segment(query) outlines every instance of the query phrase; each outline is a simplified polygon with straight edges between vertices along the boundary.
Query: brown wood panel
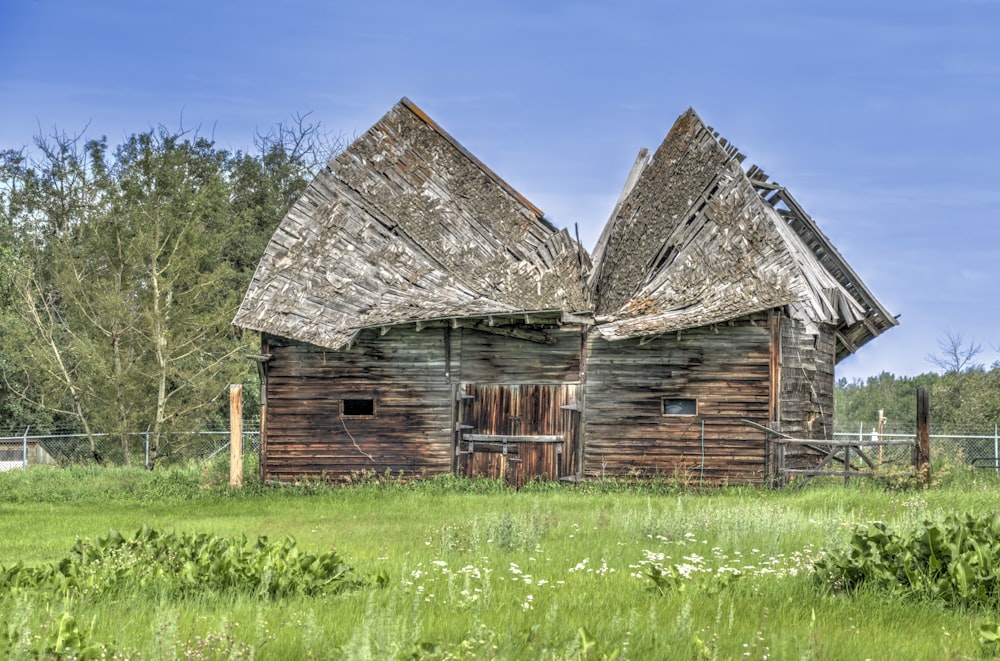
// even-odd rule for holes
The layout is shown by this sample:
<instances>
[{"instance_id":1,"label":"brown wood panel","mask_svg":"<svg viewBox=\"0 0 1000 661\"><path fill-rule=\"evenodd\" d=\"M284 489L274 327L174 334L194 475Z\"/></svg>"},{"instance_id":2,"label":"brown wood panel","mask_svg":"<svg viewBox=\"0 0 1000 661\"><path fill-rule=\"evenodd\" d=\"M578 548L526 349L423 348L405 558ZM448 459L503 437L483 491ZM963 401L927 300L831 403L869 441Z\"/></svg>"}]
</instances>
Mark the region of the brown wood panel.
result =
<instances>
[{"instance_id":1,"label":"brown wood panel","mask_svg":"<svg viewBox=\"0 0 1000 661\"><path fill-rule=\"evenodd\" d=\"M555 340L555 344L546 344L490 334L462 328L460 381L468 383L519 383L542 384L579 382L582 329L574 324L560 328L549 328L544 331Z\"/></svg>"},{"instance_id":2,"label":"brown wood panel","mask_svg":"<svg viewBox=\"0 0 1000 661\"><path fill-rule=\"evenodd\" d=\"M460 416L462 432L473 436L463 440L459 447L460 470L471 477L486 477L504 479L518 487L535 478L555 479L575 473L575 448L578 441L578 384L464 384L460 390L463 395ZM507 460L483 459L478 455L506 454ZM475 440L484 436L501 440L497 443Z\"/></svg>"},{"instance_id":3,"label":"brown wood panel","mask_svg":"<svg viewBox=\"0 0 1000 661\"><path fill-rule=\"evenodd\" d=\"M643 342L636 340L609 342L594 336L588 340L584 464L586 476L635 475L692 476L707 482L760 482L764 475L764 434L742 423L745 418L766 425L770 407L770 334L765 321L749 319L729 325L688 330ZM697 399L697 416L662 416L662 398Z\"/></svg>"},{"instance_id":4,"label":"brown wood panel","mask_svg":"<svg viewBox=\"0 0 1000 661\"><path fill-rule=\"evenodd\" d=\"M786 318L781 328L782 355L780 398L780 431L798 438L821 439L832 439L834 402L834 359L836 348L835 332L832 326L820 326L818 335L811 332L800 322Z\"/></svg>"},{"instance_id":5,"label":"brown wood panel","mask_svg":"<svg viewBox=\"0 0 1000 661\"><path fill-rule=\"evenodd\" d=\"M580 385L580 327L546 328L556 344L544 344L462 328L392 329L387 333L365 331L351 349L337 352L273 338L266 345L273 356L266 366L265 479L291 479L304 475L349 478L358 472L436 474L455 469L468 474L501 477L519 485L537 476L680 475L710 482L758 482L764 479L765 434L744 424L743 420L769 425L773 411L780 410L782 426L804 436L823 427L832 411L834 335L828 327L817 336L787 317L779 326L769 325L765 315L651 339L608 342L595 334L587 338L586 385ZM464 433L563 437L563 443L522 442L503 445L478 443L474 455L455 454L456 420ZM373 398L373 417L341 417L341 401L346 398ZM662 415L663 398L695 399L696 416ZM770 343L777 336L781 342L777 363ZM775 388L770 374L778 368L781 387ZM771 399L774 391L782 397L778 408ZM466 381L468 377L503 380Z\"/></svg>"},{"instance_id":6,"label":"brown wood panel","mask_svg":"<svg viewBox=\"0 0 1000 661\"><path fill-rule=\"evenodd\" d=\"M267 340L272 358L267 364L266 460L261 472L266 480L288 480L306 476L347 479L358 473L442 474L451 471L453 458L453 387L448 372L444 329L394 329L385 336L374 330L363 332L350 350L334 351L272 337ZM373 417L341 416L341 402L345 399L374 399Z\"/></svg>"}]
</instances>

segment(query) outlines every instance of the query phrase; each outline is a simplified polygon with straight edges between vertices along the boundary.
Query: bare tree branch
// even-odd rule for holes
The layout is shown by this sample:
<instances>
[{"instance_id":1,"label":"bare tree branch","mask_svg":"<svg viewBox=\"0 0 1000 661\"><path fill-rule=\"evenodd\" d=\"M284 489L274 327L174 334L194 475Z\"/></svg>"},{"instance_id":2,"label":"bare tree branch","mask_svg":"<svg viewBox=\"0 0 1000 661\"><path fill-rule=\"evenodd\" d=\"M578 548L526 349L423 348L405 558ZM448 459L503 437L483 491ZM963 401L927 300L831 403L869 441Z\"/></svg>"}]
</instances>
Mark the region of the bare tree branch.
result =
<instances>
[{"instance_id":1,"label":"bare tree branch","mask_svg":"<svg viewBox=\"0 0 1000 661\"><path fill-rule=\"evenodd\" d=\"M953 333L949 331L937 342L941 353L932 353L927 356L928 361L942 370L946 373L954 373L959 374L981 366L971 361L982 352L982 345L970 340L967 344L961 333Z\"/></svg>"}]
</instances>

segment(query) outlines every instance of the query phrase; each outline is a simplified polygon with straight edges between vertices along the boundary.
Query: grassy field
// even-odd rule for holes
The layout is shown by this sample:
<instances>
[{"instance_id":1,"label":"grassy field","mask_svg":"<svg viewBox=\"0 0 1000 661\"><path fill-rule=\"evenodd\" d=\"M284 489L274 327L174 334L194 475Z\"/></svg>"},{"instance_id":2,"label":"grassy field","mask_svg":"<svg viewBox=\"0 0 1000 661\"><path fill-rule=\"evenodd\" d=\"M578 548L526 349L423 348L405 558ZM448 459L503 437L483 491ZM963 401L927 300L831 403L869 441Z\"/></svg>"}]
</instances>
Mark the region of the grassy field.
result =
<instances>
[{"instance_id":1,"label":"grassy field","mask_svg":"<svg viewBox=\"0 0 1000 661\"><path fill-rule=\"evenodd\" d=\"M972 610L869 591L834 593L815 581L810 568L819 555L845 545L854 527L881 520L902 531L956 512L993 512L1000 486L992 474L962 474L933 489L890 490L879 484L810 486L800 491L729 489L696 493L665 481L639 486L608 482L581 485L532 485L520 491L451 478L406 485L394 482L338 488L269 489L255 484L237 494L217 485L219 470L194 467L162 472L77 467L0 474L0 567L39 566L66 558L76 539L93 540L115 528L128 537L144 525L163 531L296 540L302 552L338 551L362 585L339 593L269 599L240 589L179 595L149 583L116 590L0 589L0 656L67 658L88 648L124 658L565 659L941 659L990 658L995 650L980 641L979 627L1000 621L995 608ZM664 569L670 574L657 583L649 576Z\"/></svg>"}]
</instances>

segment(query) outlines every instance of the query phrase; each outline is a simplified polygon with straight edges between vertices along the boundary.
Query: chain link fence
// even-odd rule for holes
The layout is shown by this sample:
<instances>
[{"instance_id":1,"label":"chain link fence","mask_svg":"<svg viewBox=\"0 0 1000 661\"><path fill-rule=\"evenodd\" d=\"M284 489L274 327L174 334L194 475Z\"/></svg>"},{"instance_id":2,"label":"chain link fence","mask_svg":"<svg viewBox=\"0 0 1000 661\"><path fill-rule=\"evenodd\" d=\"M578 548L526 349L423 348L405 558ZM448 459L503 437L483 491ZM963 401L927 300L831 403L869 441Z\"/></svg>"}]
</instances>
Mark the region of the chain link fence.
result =
<instances>
[{"instance_id":1,"label":"chain link fence","mask_svg":"<svg viewBox=\"0 0 1000 661\"><path fill-rule=\"evenodd\" d=\"M977 468L985 468L1000 471L1000 424L984 430L967 430L962 433L934 434L932 424L930 438L931 460L948 460L958 463L970 464ZM846 441L856 440L863 449L867 444L883 454L878 457L886 461L901 462L910 460L912 449L906 446L875 446L880 437L885 440L916 440L916 430L898 425L884 427L881 434L875 425L842 423L837 425L834 435L835 440Z\"/></svg>"},{"instance_id":2,"label":"chain link fence","mask_svg":"<svg viewBox=\"0 0 1000 661\"><path fill-rule=\"evenodd\" d=\"M153 436L149 431L118 434L99 433L90 435L68 432L32 433L30 427L22 430L0 430L0 471L25 468L29 465L40 464L63 466L75 463L96 463L112 465L162 466L209 460L220 454L229 456L230 430L191 432L172 432L162 434L155 445ZM245 429L242 434L243 454L259 454L260 438L258 429Z\"/></svg>"},{"instance_id":3,"label":"chain link fence","mask_svg":"<svg viewBox=\"0 0 1000 661\"><path fill-rule=\"evenodd\" d=\"M0 471L24 468L33 464L64 465L75 463L96 463L117 465L162 466L209 460L220 454L228 455L230 435L229 430L190 432L174 432L162 434L157 448L152 447L153 439L149 431L115 435L101 433L89 435L67 432L33 433L30 428L18 430L0 430ZM931 434L931 456L933 460L944 459L1000 471L1000 424L991 429L955 434ZM846 441L856 440L862 448L869 446L882 462L910 462L912 449L906 446L878 446L879 433L875 425L840 423L833 435L835 440ZM243 454L259 454L260 440L259 429L252 427L243 430ZM894 426L882 429L881 438L887 440L904 440L915 439L917 431Z\"/></svg>"}]
</instances>

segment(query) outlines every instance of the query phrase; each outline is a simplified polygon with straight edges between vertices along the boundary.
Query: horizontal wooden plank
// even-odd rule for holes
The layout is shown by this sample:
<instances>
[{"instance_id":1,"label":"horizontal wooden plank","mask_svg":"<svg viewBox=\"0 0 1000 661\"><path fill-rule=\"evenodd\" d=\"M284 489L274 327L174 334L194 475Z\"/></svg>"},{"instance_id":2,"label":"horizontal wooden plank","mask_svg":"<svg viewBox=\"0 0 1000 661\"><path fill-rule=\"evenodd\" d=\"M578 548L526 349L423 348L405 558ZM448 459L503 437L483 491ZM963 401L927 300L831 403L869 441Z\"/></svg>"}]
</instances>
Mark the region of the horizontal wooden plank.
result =
<instances>
[{"instance_id":1,"label":"horizontal wooden plank","mask_svg":"<svg viewBox=\"0 0 1000 661\"><path fill-rule=\"evenodd\" d=\"M520 443L552 443L563 442L564 437L560 435L505 435L483 434L463 434L462 437L464 441L476 441L519 444Z\"/></svg>"}]
</instances>

